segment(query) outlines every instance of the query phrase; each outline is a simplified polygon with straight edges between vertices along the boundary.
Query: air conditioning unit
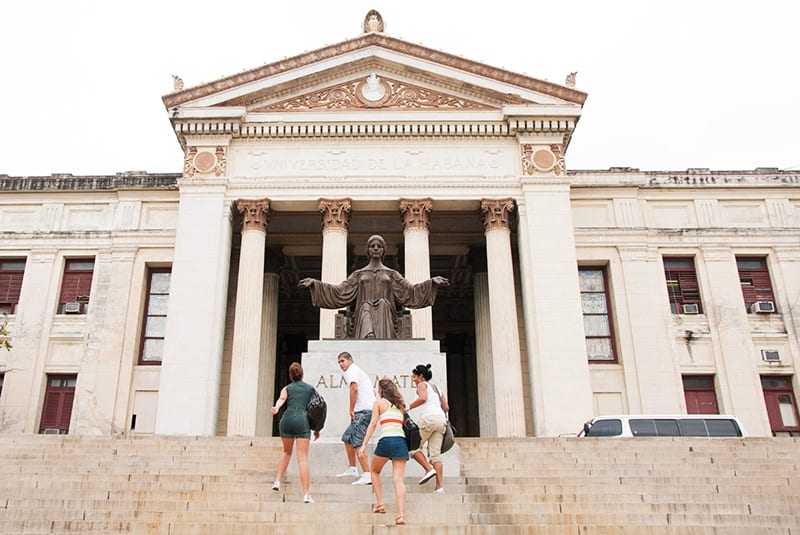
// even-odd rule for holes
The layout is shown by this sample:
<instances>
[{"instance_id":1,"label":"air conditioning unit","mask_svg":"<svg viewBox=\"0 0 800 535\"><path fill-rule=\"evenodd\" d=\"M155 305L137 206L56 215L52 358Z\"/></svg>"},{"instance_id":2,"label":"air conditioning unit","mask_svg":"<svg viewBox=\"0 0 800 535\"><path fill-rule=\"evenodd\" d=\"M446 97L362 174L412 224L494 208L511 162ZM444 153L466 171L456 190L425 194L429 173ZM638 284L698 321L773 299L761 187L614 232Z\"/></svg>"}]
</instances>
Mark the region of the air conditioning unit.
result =
<instances>
[{"instance_id":1,"label":"air conditioning unit","mask_svg":"<svg viewBox=\"0 0 800 535\"><path fill-rule=\"evenodd\" d=\"M761 352L762 359L767 362L777 362L781 361L780 354L778 350L770 350L762 349Z\"/></svg>"},{"instance_id":2,"label":"air conditioning unit","mask_svg":"<svg viewBox=\"0 0 800 535\"><path fill-rule=\"evenodd\" d=\"M64 304L64 314L71 314L80 313L81 309L81 303L77 301L72 302L68 302Z\"/></svg>"},{"instance_id":3,"label":"air conditioning unit","mask_svg":"<svg viewBox=\"0 0 800 535\"><path fill-rule=\"evenodd\" d=\"M47 428L42 431L42 434L49 435L56 435L60 434L60 430L56 428Z\"/></svg>"},{"instance_id":4,"label":"air conditioning unit","mask_svg":"<svg viewBox=\"0 0 800 535\"><path fill-rule=\"evenodd\" d=\"M758 301L751 304L750 311L753 313L775 313L775 306L773 302L769 301Z\"/></svg>"},{"instance_id":5,"label":"air conditioning unit","mask_svg":"<svg viewBox=\"0 0 800 535\"><path fill-rule=\"evenodd\" d=\"M683 315L684 314L699 314L699 305L695 303L690 303L692 304L683 304L681 307Z\"/></svg>"}]
</instances>

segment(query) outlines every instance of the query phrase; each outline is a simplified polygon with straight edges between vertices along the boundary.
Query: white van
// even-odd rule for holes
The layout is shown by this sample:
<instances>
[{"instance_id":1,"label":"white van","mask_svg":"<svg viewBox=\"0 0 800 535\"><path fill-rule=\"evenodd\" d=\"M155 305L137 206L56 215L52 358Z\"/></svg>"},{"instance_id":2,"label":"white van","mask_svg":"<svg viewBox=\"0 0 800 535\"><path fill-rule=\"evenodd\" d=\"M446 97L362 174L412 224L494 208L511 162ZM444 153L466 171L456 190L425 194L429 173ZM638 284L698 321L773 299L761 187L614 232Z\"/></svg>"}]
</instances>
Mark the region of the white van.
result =
<instances>
[{"instance_id":1,"label":"white van","mask_svg":"<svg viewBox=\"0 0 800 535\"><path fill-rule=\"evenodd\" d=\"M692 415L620 415L598 416L586 422L578 437L671 437L679 436L700 437L740 437L745 436L742 425L736 417L728 415L694 414Z\"/></svg>"}]
</instances>

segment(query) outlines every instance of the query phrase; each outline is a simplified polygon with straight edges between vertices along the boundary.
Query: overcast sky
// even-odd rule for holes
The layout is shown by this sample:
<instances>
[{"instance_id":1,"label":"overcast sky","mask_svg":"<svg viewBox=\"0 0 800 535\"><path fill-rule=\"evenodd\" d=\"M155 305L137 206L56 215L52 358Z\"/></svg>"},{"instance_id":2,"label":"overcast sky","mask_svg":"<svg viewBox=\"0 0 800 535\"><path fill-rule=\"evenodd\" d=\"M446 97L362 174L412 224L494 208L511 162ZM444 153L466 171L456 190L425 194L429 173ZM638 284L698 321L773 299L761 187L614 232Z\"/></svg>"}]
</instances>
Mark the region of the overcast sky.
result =
<instances>
[{"instance_id":1,"label":"overcast sky","mask_svg":"<svg viewBox=\"0 0 800 535\"><path fill-rule=\"evenodd\" d=\"M367 10L378 9L391 36L498 67L563 84L569 71L578 71L576 88L589 94L566 157L570 169L605 169L611 166L627 166L650 170L684 170L692 166L721 170L745 170L763 166L800 171L800 1L677 0L667 1L494 0L485 2L355 0L290 2L225 0L217 1L7 0L0 5L0 174L27 176L72 173L76 175L111 174L124 171L181 172L182 155L160 97L172 91L172 73L182 76L187 88L358 36Z\"/></svg>"}]
</instances>

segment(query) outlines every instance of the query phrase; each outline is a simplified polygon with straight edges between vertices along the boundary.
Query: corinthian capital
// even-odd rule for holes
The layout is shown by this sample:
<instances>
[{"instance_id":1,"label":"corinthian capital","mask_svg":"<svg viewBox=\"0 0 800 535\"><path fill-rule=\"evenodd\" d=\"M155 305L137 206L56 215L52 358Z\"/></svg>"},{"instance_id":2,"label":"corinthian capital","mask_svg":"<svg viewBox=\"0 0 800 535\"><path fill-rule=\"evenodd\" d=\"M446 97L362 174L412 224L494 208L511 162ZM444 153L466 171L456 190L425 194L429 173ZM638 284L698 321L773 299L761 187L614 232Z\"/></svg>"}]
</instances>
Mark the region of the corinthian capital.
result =
<instances>
[{"instance_id":1,"label":"corinthian capital","mask_svg":"<svg viewBox=\"0 0 800 535\"><path fill-rule=\"evenodd\" d=\"M399 207L403 217L404 230L417 229L429 230L430 222L430 213L432 209L432 199L427 198L421 199L401 199Z\"/></svg>"},{"instance_id":2,"label":"corinthian capital","mask_svg":"<svg viewBox=\"0 0 800 535\"><path fill-rule=\"evenodd\" d=\"M323 198L319 200L319 210L322 215L322 224L323 230L334 229L342 229L346 230L349 226L351 209L351 199L347 198L339 199L327 199Z\"/></svg>"},{"instance_id":3,"label":"corinthian capital","mask_svg":"<svg viewBox=\"0 0 800 535\"><path fill-rule=\"evenodd\" d=\"M251 230L257 230L265 232L270 219L270 200L267 198L253 200L243 199L237 200L236 207L238 212L243 215L242 226L242 231Z\"/></svg>"},{"instance_id":4,"label":"corinthian capital","mask_svg":"<svg viewBox=\"0 0 800 535\"><path fill-rule=\"evenodd\" d=\"M515 204L513 198L507 198L503 199L482 199L481 204L482 218L485 232L497 229L510 229L510 222L509 215L514 210Z\"/></svg>"}]
</instances>

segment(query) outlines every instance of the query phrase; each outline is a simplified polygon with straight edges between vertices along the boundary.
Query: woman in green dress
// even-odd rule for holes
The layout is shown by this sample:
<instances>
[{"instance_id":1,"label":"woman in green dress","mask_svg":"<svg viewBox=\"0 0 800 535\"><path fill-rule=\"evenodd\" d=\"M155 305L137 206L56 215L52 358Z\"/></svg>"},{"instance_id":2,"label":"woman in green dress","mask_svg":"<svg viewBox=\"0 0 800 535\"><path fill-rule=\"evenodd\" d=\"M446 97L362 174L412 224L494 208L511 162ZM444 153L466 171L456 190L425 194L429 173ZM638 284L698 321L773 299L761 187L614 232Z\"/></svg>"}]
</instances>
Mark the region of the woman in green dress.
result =
<instances>
[{"instance_id":1,"label":"woman in green dress","mask_svg":"<svg viewBox=\"0 0 800 535\"><path fill-rule=\"evenodd\" d=\"M279 423L280 434L283 445L283 452L279 462L276 479L272 487L273 491L279 491L282 479L286 472L295 442L297 446L297 457L301 482L304 496L304 503L314 503L309 491L310 485L310 472L308 460L308 456L311 432L306 408L311 397L313 387L303 381L303 370L300 364L296 362L291 364L289 370L290 384L282 388L278 399L270 411L276 416L282 405L286 405L286 409ZM319 431L314 431L315 440L319 439Z\"/></svg>"}]
</instances>

